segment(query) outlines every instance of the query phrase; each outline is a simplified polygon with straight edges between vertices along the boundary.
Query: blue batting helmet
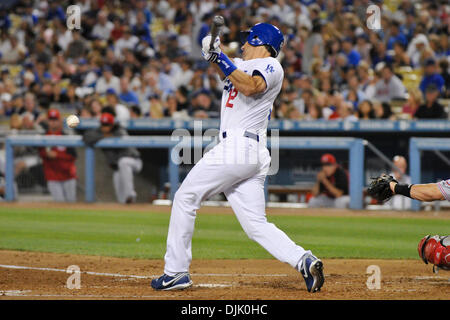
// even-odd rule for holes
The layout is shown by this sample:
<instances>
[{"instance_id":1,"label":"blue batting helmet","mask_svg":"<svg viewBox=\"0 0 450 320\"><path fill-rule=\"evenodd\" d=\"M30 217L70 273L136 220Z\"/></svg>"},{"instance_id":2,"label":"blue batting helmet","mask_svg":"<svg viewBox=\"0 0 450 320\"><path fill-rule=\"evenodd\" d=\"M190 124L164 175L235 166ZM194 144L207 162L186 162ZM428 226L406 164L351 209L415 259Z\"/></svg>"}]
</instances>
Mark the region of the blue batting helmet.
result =
<instances>
[{"instance_id":1,"label":"blue batting helmet","mask_svg":"<svg viewBox=\"0 0 450 320\"><path fill-rule=\"evenodd\" d=\"M243 43L247 42L253 46L259 46L263 45L268 46L269 51L271 51L271 56L276 57L279 53L284 42L284 37L282 33L278 28L271 24L265 23L258 23L252 27L249 31L245 31L241 32L241 40Z\"/></svg>"}]
</instances>

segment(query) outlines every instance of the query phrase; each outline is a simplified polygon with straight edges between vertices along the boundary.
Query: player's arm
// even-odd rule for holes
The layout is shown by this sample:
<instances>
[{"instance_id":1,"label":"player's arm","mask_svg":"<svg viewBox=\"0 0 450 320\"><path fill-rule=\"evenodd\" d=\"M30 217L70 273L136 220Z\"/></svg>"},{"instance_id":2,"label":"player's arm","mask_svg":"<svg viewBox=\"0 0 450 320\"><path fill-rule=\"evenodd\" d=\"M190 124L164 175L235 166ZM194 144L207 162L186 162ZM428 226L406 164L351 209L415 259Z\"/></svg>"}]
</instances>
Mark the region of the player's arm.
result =
<instances>
[{"instance_id":1,"label":"player's arm","mask_svg":"<svg viewBox=\"0 0 450 320\"><path fill-rule=\"evenodd\" d=\"M339 197L343 195L344 194L344 190L342 190L334 185L330 181L327 177L324 171L320 171L317 176L317 181L322 183L327 190L335 197Z\"/></svg>"},{"instance_id":2,"label":"player's arm","mask_svg":"<svg viewBox=\"0 0 450 320\"><path fill-rule=\"evenodd\" d=\"M311 190L312 195L315 196L319 195L320 191L320 182L318 181L316 181L312 189Z\"/></svg>"},{"instance_id":3,"label":"player's arm","mask_svg":"<svg viewBox=\"0 0 450 320\"><path fill-rule=\"evenodd\" d=\"M260 93L265 91L267 86L265 81L263 77L259 75L255 75L251 76L242 71L238 69L236 69L227 77L232 83L236 90L240 92L246 96L250 96L255 94ZM212 63L212 64L223 80L226 76L217 63Z\"/></svg>"},{"instance_id":4,"label":"player's arm","mask_svg":"<svg viewBox=\"0 0 450 320\"><path fill-rule=\"evenodd\" d=\"M336 198L341 197L344 193L344 191L338 188L334 185L325 177L321 181L330 193L332 193Z\"/></svg>"},{"instance_id":5,"label":"player's arm","mask_svg":"<svg viewBox=\"0 0 450 320\"><path fill-rule=\"evenodd\" d=\"M419 184L411 185L407 191L408 186L399 184L395 182L390 182L390 187L393 193L408 196L413 199L424 201L445 200L444 196L439 189L436 183L424 184ZM409 195L404 193L408 193L409 190Z\"/></svg>"},{"instance_id":6,"label":"player's arm","mask_svg":"<svg viewBox=\"0 0 450 320\"><path fill-rule=\"evenodd\" d=\"M249 96L263 92L266 90L266 83L263 77L259 75L255 75L251 76L240 70L237 69L231 73L228 77L231 82L238 92L240 92L246 96Z\"/></svg>"},{"instance_id":7,"label":"player's arm","mask_svg":"<svg viewBox=\"0 0 450 320\"><path fill-rule=\"evenodd\" d=\"M202 39L202 56L208 61L210 61L219 73L222 79L227 77L232 83L236 90L247 96L253 95L262 92L266 89L266 83L263 77L259 75L249 75L236 67L233 60L228 57L225 53L223 53L220 47L220 39L217 37L214 43L214 50L210 50L211 35L209 35Z\"/></svg>"}]
</instances>

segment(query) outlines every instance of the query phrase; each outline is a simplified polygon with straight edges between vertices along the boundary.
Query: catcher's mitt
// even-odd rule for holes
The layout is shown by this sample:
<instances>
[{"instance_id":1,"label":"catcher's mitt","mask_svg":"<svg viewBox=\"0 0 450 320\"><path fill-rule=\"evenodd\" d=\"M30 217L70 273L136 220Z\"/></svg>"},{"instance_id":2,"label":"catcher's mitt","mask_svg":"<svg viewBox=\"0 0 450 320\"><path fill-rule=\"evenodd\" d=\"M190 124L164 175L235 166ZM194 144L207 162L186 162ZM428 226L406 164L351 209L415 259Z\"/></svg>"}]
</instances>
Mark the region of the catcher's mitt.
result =
<instances>
[{"instance_id":1,"label":"catcher's mitt","mask_svg":"<svg viewBox=\"0 0 450 320\"><path fill-rule=\"evenodd\" d=\"M370 184L367 190L368 194L379 201L384 202L388 200L393 196L393 192L390 188L390 182L394 182L398 183L398 181L394 179L395 178L391 176L386 174L382 174L382 175L376 178L372 178L373 180Z\"/></svg>"}]
</instances>

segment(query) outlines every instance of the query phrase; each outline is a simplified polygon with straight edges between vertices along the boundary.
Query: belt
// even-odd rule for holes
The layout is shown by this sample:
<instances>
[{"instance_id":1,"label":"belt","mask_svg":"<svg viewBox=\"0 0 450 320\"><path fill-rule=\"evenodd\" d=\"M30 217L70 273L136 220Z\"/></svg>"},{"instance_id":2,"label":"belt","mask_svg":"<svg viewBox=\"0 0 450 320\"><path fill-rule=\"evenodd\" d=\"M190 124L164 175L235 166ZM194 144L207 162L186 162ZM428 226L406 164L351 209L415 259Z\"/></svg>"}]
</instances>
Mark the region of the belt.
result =
<instances>
[{"instance_id":1,"label":"belt","mask_svg":"<svg viewBox=\"0 0 450 320\"><path fill-rule=\"evenodd\" d=\"M258 143L259 141L259 136L257 134L247 131L245 131L243 135L245 137L253 139L257 141ZM225 130L223 133L222 131L222 137L225 139L227 136L227 134Z\"/></svg>"}]
</instances>

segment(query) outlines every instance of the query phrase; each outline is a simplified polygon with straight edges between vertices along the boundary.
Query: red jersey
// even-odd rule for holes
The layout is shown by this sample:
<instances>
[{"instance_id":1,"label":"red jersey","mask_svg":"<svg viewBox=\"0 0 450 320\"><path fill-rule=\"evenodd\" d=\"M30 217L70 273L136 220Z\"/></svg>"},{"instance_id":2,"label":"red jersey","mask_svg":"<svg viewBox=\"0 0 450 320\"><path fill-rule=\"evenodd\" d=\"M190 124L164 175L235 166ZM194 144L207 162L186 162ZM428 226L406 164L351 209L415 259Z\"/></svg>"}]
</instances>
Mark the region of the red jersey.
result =
<instances>
[{"instance_id":1,"label":"red jersey","mask_svg":"<svg viewBox=\"0 0 450 320\"><path fill-rule=\"evenodd\" d=\"M40 148L39 152L43 162L44 176L47 181L64 181L77 178L75 162L76 158L76 152L74 148L68 148L61 146L48 147L58 155L54 158L49 158L47 154L48 148ZM62 135L62 132L47 132L46 135Z\"/></svg>"}]
</instances>

